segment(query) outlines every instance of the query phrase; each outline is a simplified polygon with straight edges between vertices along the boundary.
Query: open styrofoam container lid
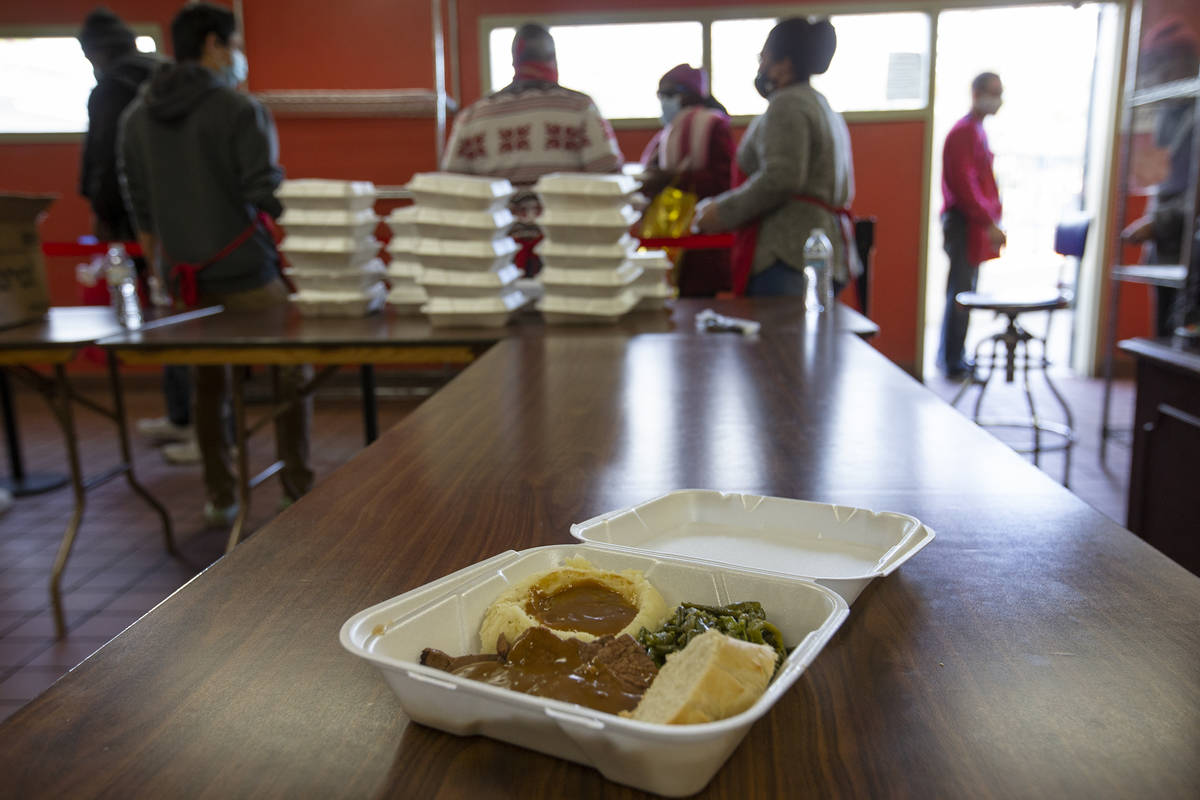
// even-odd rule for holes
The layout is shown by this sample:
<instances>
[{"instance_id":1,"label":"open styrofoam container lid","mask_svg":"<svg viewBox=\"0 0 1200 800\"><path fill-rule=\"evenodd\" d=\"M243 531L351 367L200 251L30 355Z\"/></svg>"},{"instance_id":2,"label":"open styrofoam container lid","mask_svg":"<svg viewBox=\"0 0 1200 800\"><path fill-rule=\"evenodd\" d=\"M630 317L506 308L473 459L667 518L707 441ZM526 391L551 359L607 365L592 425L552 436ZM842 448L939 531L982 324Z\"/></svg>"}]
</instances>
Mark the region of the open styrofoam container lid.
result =
<instances>
[{"instance_id":1,"label":"open styrofoam container lid","mask_svg":"<svg viewBox=\"0 0 1200 800\"><path fill-rule=\"evenodd\" d=\"M382 244L372 236L365 237L361 239L351 237L331 236L311 236L289 235L280 244L279 249L285 253L356 253L366 250L378 250Z\"/></svg>"},{"instance_id":2,"label":"open styrofoam container lid","mask_svg":"<svg viewBox=\"0 0 1200 800\"><path fill-rule=\"evenodd\" d=\"M609 259L618 258L623 260L632 258L635 254L636 241L632 236L626 235L616 242L609 244L586 244L564 243L555 242L551 237L547 237L534 248L542 258L546 260L557 258L587 259L591 258L600 259Z\"/></svg>"},{"instance_id":3,"label":"open styrofoam container lid","mask_svg":"<svg viewBox=\"0 0 1200 800\"><path fill-rule=\"evenodd\" d=\"M551 292L554 286L574 286L619 287L628 286L642 277L642 268L628 260L615 269L574 269L558 268L546 264L538 275L541 282Z\"/></svg>"},{"instance_id":4,"label":"open styrofoam container lid","mask_svg":"<svg viewBox=\"0 0 1200 800\"><path fill-rule=\"evenodd\" d=\"M594 210L564 210L547 207L539 218L539 224L548 227L605 228L626 228L634 224L640 218L640 214L629 204L617 208Z\"/></svg>"},{"instance_id":5,"label":"open styrofoam container lid","mask_svg":"<svg viewBox=\"0 0 1200 800\"><path fill-rule=\"evenodd\" d=\"M507 179L498 179L493 177L473 176L442 172L415 173L406 187L410 192L455 197L463 197L493 203L503 200L514 194L514 188Z\"/></svg>"},{"instance_id":6,"label":"open styrofoam container lid","mask_svg":"<svg viewBox=\"0 0 1200 800\"><path fill-rule=\"evenodd\" d=\"M496 289L507 286L522 276L522 270L510 262L495 270L483 270L479 271L430 268L423 268L417 279L422 286L474 287Z\"/></svg>"},{"instance_id":7,"label":"open styrofoam container lid","mask_svg":"<svg viewBox=\"0 0 1200 800\"><path fill-rule=\"evenodd\" d=\"M577 316L612 317L620 316L632 311L641 298L636 292L627 289L609 297L583 297L555 294L553 286L546 286L546 293L539 303L539 310L548 314Z\"/></svg>"},{"instance_id":8,"label":"open styrofoam container lid","mask_svg":"<svg viewBox=\"0 0 1200 800\"><path fill-rule=\"evenodd\" d=\"M320 179L294 179L283 181L277 193L281 199L296 198L338 198L375 197L376 189L372 182L364 181L351 181Z\"/></svg>"},{"instance_id":9,"label":"open styrofoam container lid","mask_svg":"<svg viewBox=\"0 0 1200 800\"><path fill-rule=\"evenodd\" d=\"M767 572L813 579L842 595L851 604L870 580L889 574L935 538L934 532L912 516L813 502L740 493L682 489L621 510L606 513L570 527L575 539L644 552L659 553Z\"/></svg>"},{"instance_id":10,"label":"open styrofoam container lid","mask_svg":"<svg viewBox=\"0 0 1200 800\"><path fill-rule=\"evenodd\" d=\"M583 173L551 173L541 177L533 189L540 194L584 196L594 198L619 198L631 195L640 188L640 184L636 178L630 175Z\"/></svg>"}]
</instances>

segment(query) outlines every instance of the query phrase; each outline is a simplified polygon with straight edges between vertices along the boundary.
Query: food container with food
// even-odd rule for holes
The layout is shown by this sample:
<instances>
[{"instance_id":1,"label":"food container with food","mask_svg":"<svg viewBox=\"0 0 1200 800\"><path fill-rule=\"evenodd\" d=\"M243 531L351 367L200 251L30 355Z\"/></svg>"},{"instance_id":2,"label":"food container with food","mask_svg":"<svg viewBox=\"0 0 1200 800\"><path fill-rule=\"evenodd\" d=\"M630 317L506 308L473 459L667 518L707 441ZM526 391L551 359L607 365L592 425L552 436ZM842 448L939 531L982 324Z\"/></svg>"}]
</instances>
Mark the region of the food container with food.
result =
<instances>
[{"instance_id":1,"label":"food container with food","mask_svg":"<svg viewBox=\"0 0 1200 800\"><path fill-rule=\"evenodd\" d=\"M343 269L321 270L290 268L285 272L299 290L332 291L362 291L383 280L386 273L386 267L381 259L375 258L360 268L352 269Z\"/></svg>"},{"instance_id":2,"label":"food container with food","mask_svg":"<svg viewBox=\"0 0 1200 800\"><path fill-rule=\"evenodd\" d=\"M430 297L478 297L488 294L496 294L517 280L522 274L520 268L509 262L496 270L477 271L436 269L423 269L418 281Z\"/></svg>"},{"instance_id":3,"label":"food container with food","mask_svg":"<svg viewBox=\"0 0 1200 800\"><path fill-rule=\"evenodd\" d=\"M388 289L384 283L379 282L364 290L358 291L320 291L302 290L291 297L291 301L298 307L302 315L314 317L360 317L369 315L383 308L388 296Z\"/></svg>"},{"instance_id":4,"label":"food container with food","mask_svg":"<svg viewBox=\"0 0 1200 800\"><path fill-rule=\"evenodd\" d=\"M577 269L592 270L615 269L630 259L636 247L636 240L631 236L624 236L615 243L601 244L577 244L561 242L546 238L536 247L536 251L542 259L545 267L552 266L557 269Z\"/></svg>"},{"instance_id":5,"label":"food container with food","mask_svg":"<svg viewBox=\"0 0 1200 800\"><path fill-rule=\"evenodd\" d=\"M359 239L373 235L378 225L379 219L371 208L356 210L309 210L287 208L278 221L288 236L315 237L345 237Z\"/></svg>"},{"instance_id":6,"label":"food container with food","mask_svg":"<svg viewBox=\"0 0 1200 800\"><path fill-rule=\"evenodd\" d=\"M640 299L639 295L629 288L612 295L601 297L574 297L548 292L539 302L538 307L546 324L613 324L636 307Z\"/></svg>"},{"instance_id":7,"label":"food container with food","mask_svg":"<svg viewBox=\"0 0 1200 800\"><path fill-rule=\"evenodd\" d=\"M620 207L595 210L561 210L547 205L537 223L550 238L560 243L591 244L614 244L620 242L640 216L630 205Z\"/></svg>"},{"instance_id":8,"label":"food container with food","mask_svg":"<svg viewBox=\"0 0 1200 800\"><path fill-rule=\"evenodd\" d=\"M529 298L518 289L510 289L497 293L491 293L482 297L433 297L420 309L429 319L431 324L436 327L501 327L506 325L512 313L529 303Z\"/></svg>"},{"instance_id":9,"label":"food container with food","mask_svg":"<svg viewBox=\"0 0 1200 800\"><path fill-rule=\"evenodd\" d=\"M621 207L629 204L633 196L641 186L634 176L581 173L553 173L541 177L534 188L541 198L544 206L566 210L591 210Z\"/></svg>"},{"instance_id":10,"label":"food container with food","mask_svg":"<svg viewBox=\"0 0 1200 800\"><path fill-rule=\"evenodd\" d=\"M513 223L513 216L507 208L503 208L484 211L468 211L452 210L420 206L414 206L415 210L411 218L419 236L424 239L461 240L481 240L488 241L507 236L508 230Z\"/></svg>"},{"instance_id":11,"label":"food container with food","mask_svg":"<svg viewBox=\"0 0 1200 800\"><path fill-rule=\"evenodd\" d=\"M276 194L288 210L332 210L359 211L373 208L377 197L375 186L372 182L317 179L284 180Z\"/></svg>"},{"instance_id":12,"label":"food container with food","mask_svg":"<svg viewBox=\"0 0 1200 800\"><path fill-rule=\"evenodd\" d=\"M424 269L449 269L482 271L497 270L510 263L520 248L510 236L488 241L457 241L430 239L420 239L413 248L412 254L421 264Z\"/></svg>"},{"instance_id":13,"label":"food container with food","mask_svg":"<svg viewBox=\"0 0 1200 800\"><path fill-rule=\"evenodd\" d=\"M850 585L890 573L932 539L934 533L909 516L752 495L686 490L576 524L571 531L582 543L505 552L360 612L349 619L339 633L344 648L376 665L397 695L404 712L414 721L458 735L484 735L596 768L609 780L668 796L685 796L703 789L737 747L753 723L768 712L812 662L850 612L846 598L821 584L832 581L854 597L862 587ZM604 570L640 570L672 609L683 601L713 605L758 600L782 632L789 654L765 692L748 710L727 719L703 724L669 725L638 721L555 700L519 693L420 665L421 650L430 646L454 655L480 652L479 625L488 606L510 586L533 574L559 566L578 555ZM768 559L767 570L748 564L743 554L756 564ZM836 576L814 582L809 573Z\"/></svg>"},{"instance_id":14,"label":"food container with food","mask_svg":"<svg viewBox=\"0 0 1200 800\"><path fill-rule=\"evenodd\" d=\"M372 236L359 238L343 237L312 237L288 236L281 244L279 249L286 257L288 263L293 269L321 271L338 269L347 270L360 269L377 257L382 244Z\"/></svg>"},{"instance_id":15,"label":"food container with food","mask_svg":"<svg viewBox=\"0 0 1200 800\"><path fill-rule=\"evenodd\" d=\"M466 211L485 211L505 208L515 189L508 180L489 177L469 176L451 173L436 172L415 174L406 186L419 206Z\"/></svg>"}]
</instances>

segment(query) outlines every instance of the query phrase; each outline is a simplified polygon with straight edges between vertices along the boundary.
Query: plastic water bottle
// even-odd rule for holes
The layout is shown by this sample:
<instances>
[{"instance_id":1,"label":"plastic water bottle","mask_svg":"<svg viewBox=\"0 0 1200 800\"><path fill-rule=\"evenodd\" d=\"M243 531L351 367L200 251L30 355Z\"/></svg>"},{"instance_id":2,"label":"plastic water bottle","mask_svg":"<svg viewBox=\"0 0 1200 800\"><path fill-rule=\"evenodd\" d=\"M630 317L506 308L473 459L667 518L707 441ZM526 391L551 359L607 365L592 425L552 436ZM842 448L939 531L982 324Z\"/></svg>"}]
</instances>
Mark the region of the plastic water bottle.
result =
<instances>
[{"instance_id":1,"label":"plastic water bottle","mask_svg":"<svg viewBox=\"0 0 1200 800\"><path fill-rule=\"evenodd\" d=\"M110 294L117 320L126 328L137 329L142 326L143 318L137 293L136 274L134 263L121 244L113 244L109 249L106 258L107 265L106 276Z\"/></svg>"},{"instance_id":2,"label":"plastic water bottle","mask_svg":"<svg viewBox=\"0 0 1200 800\"><path fill-rule=\"evenodd\" d=\"M820 312L832 307L833 299L832 273L833 247L822 228L813 229L804 246L804 272L806 280L806 310Z\"/></svg>"}]
</instances>

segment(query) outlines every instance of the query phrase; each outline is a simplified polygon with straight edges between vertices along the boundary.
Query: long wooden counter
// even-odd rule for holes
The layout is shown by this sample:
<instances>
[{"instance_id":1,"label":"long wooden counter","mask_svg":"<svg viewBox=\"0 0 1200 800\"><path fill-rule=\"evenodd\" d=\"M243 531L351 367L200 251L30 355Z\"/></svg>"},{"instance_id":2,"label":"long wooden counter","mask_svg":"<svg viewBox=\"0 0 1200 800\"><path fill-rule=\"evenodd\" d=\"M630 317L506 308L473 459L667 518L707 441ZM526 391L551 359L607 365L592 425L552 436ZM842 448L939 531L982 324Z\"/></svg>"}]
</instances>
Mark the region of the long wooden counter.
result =
<instances>
[{"instance_id":1,"label":"long wooden counter","mask_svg":"<svg viewBox=\"0 0 1200 800\"><path fill-rule=\"evenodd\" d=\"M1200 581L1024 462L849 333L798 325L753 339L724 335L655 334L525 335L501 341L399 425L0 727L2 792L20 796L406 797L629 797L638 794L582 767L483 738L459 738L407 722L377 671L341 650L337 629L354 612L506 549L570 542L569 524L679 488L727 488L913 513L936 530L939 538L891 577L873 583L857 600L846 623L792 690L757 724L705 792L712 797L891 796L950 797L1195 797L1200 784Z\"/></svg>"}]
</instances>

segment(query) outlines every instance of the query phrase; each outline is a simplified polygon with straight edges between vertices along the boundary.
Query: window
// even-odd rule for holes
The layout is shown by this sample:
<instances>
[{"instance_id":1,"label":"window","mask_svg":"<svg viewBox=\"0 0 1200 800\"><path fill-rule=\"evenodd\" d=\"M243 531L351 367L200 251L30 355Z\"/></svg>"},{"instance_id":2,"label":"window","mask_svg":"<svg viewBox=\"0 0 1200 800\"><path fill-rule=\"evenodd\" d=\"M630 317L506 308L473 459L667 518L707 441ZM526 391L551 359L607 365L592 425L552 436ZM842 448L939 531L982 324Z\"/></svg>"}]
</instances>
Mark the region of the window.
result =
<instances>
[{"instance_id":1,"label":"window","mask_svg":"<svg viewBox=\"0 0 1200 800\"><path fill-rule=\"evenodd\" d=\"M828 72L812 79L813 86L825 95L834 109L842 112L913 109L925 108L927 100L927 77L929 61L930 19L925 13L882 13L858 15L836 15L831 18L838 35L837 51ZM766 102L756 92L753 82L758 66L758 56L769 32L778 20L773 18L715 20L712 25L712 84L714 96L735 115L758 115L766 108Z\"/></svg>"},{"instance_id":2,"label":"window","mask_svg":"<svg viewBox=\"0 0 1200 800\"><path fill-rule=\"evenodd\" d=\"M72 36L58 36L0 38L0 134L83 133L87 128L87 99L96 82L91 65L84 56L77 40ZM155 52L156 46L152 36L137 36L137 47L144 52Z\"/></svg>"},{"instance_id":3,"label":"window","mask_svg":"<svg viewBox=\"0 0 1200 800\"><path fill-rule=\"evenodd\" d=\"M662 110L656 95L659 77L679 63L701 64L703 57L703 26L698 21L643 23L568 25L551 26L550 30L555 40L561 85L589 94L595 101L601 113L608 119L633 118L658 118ZM490 60L490 84L493 91L505 87L512 79L511 48L515 27L493 28L489 36Z\"/></svg>"}]
</instances>

